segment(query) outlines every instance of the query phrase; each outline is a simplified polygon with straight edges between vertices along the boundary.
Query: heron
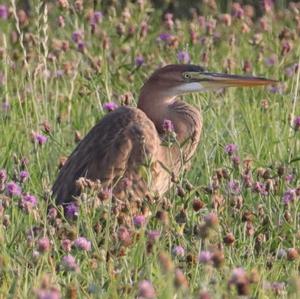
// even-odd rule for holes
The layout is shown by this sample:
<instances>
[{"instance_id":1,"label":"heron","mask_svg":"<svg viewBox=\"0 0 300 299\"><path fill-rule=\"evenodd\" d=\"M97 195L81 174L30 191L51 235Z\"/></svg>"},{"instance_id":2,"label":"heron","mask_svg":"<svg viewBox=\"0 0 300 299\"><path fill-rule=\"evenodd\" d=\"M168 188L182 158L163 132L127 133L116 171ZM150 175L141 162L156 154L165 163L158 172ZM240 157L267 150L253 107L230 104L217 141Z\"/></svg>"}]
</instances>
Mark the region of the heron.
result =
<instances>
[{"instance_id":1,"label":"heron","mask_svg":"<svg viewBox=\"0 0 300 299\"><path fill-rule=\"evenodd\" d=\"M144 84L140 92L137 107L122 106L104 116L88 133L80 142L60 170L52 189L57 204L68 204L79 196L81 191L76 182L81 178L100 182L101 187L111 191L113 196L122 201L128 195L128 188L133 196L142 198L151 193L161 196L172 186L171 176L178 176L183 169L187 169L199 143L202 129L202 120L200 110L184 101L181 96L190 93L207 91L226 87L255 86L273 84L277 81L260 77L235 75L224 73L209 72L200 66L187 64L174 64L165 66L155 71Z\"/></svg>"}]
</instances>

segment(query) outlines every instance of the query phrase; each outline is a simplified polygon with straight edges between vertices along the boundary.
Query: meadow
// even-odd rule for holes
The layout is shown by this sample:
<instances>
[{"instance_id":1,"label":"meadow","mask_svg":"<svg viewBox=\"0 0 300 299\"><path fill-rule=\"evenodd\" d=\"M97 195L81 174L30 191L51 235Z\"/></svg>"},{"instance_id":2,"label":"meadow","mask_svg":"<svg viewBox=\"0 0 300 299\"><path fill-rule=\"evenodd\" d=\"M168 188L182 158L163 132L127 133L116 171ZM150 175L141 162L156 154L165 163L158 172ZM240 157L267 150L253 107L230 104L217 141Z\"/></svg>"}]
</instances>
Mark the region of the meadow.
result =
<instances>
[{"instance_id":1,"label":"meadow","mask_svg":"<svg viewBox=\"0 0 300 299\"><path fill-rule=\"evenodd\" d=\"M260 11L249 5L230 3L226 12L220 10L215 1L194 2L198 9L189 8L184 17L156 8L148 0L126 1L103 5L94 1L51 1L45 6L42 1L30 1L32 7L26 12L13 0L0 2L0 298L177 298L234 298L241 296L248 298L300 298L299 256L300 252L299 202L300 194L300 116L299 93L300 63L300 4L294 3L276 5L271 1L260 1ZM161 198L154 197L145 198L137 215L130 210L116 211L111 207L111 195L97 196L87 186L76 204L64 215L61 207L47 208L52 203L51 188L60 167L82 137L115 105L136 105L141 85L155 69L170 63L190 63L203 66L210 71L258 75L278 80L278 84L264 88L235 88L185 96L185 100L202 110L203 122L202 137L190 170L176 179L173 188Z\"/></svg>"}]
</instances>

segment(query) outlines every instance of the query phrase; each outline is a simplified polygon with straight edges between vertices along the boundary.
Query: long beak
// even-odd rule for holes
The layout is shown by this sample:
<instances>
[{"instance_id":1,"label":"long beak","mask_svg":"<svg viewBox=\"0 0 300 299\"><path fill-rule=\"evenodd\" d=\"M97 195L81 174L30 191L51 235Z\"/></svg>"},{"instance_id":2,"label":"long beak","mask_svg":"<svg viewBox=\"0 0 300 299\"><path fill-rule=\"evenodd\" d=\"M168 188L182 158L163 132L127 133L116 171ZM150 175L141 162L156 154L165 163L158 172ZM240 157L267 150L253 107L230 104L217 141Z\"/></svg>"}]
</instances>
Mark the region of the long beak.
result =
<instances>
[{"instance_id":1,"label":"long beak","mask_svg":"<svg viewBox=\"0 0 300 299\"><path fill-rule=\"evenodd\" d=\"M198 75L194 76L194 80L199 82L206 88L213 88L230 87L249 86L247 87L256 86L261 86L265 85L274 84L279 81L264 78L262 77L245 76L217 73L204 72L202 73L198 73Z\"/></svg>"}]
</instances>

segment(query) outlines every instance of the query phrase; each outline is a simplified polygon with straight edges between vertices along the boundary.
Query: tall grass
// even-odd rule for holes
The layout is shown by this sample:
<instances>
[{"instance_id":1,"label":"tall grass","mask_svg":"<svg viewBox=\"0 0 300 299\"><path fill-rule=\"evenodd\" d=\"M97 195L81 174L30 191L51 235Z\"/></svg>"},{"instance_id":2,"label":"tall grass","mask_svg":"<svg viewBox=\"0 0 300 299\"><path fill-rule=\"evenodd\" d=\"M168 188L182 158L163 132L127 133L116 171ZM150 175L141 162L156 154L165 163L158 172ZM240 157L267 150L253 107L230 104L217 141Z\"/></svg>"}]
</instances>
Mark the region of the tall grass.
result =
<instances>
[{"instance_id":1,"label":"tall grass","mask_svg":"<svg viewBox=\"0 0 300 299\"><path fill-rule=\"evenodd\" d=\"M3 104L0 114L0 168L6 169L9 178L0 187L0 298L42 298L42 292L60 293L62 298L134 298L141 294L141 281L150 280L158 298L196 298L210 294L212 298L233 298L243 293L232 276L233 268L242 267L247 273L243 281L246 295L256 298L298 298L299 292L299 186L299 129L295 124L296 117L300 115L299 100L299 27L299 10L289 9L271 12L252 22L246 18L232 17L230 26L225 25L219 12L205 6L207 24L202 27L197 15L190 19L174 20L173 28L168 28L162 11L153 9L148 1L128 2L125 7L112 6L102 7L105 12L102 21L96 24L94 34L91 28L89 14L94 6L88 2L80 9L80 1L61 1L45 4L38 1L25 19L14 0L8 3L10 11L8 20L0 18L0 98ZM66 219L59 208L54 220L48 214L47 207L51 200L51 186L57 174L60 159L70 154L76 145L75 134L83 136L105 115L103 104L111 101L121 104L125 97L132 99L130 105L136 106L140 87L153 70L165 64L178 63L177 55L182 49L189 52L191 63L205 66L213 71L245 72L245 60L251 64L250 73L280 80L279 86L258 89L231 89L210 93L188 95L183 99L202 110L203 128L201 141L189 172L182 174L180 186L175 186L161 199L144 200L142 211L147 223L140 228L129 226L130 243L120 240L120 228L123 218L134 219L131 211L117 217L112 213L110 200L99 205L81 203L77 220ZM70 253L61 245L63 240L75 240L80 236L86 237L92 244L91 251L79 250L74 244ZM6 186L11 180L22 186L22 196L10 196ZM237 145L238 166L233 164L232 159L223 149L229 144ZM72 272L64 263L62 258L68 254L75 256L78 269ZM197 259L203 250L215 254L220 263L211 260L204 264ZM39 201L36 207L24 206L23 199L25 194L35 195ZM244 181L247 163L251 164L249 172L253 180L252 186L247 188ZM295 193L295 199L286 206L282 198L289 189ZM72 40L73 32L82 32L82 46ZM208 228L207 220L212 214L218 218L218 224ZM235 193L228 186L231 181L239 181L240 191ZM41 146L35 139L37 133L48 137L47 142ZM167 31L174 37L166 42L159 39L159 35ZM38 243L45 237L51 241L44 251ZM29 179L22 183L19 176L22 170L28 171ZM184 248L184 256L174 254L174 249L178 244ZM230 232L234 235L234 243L228 246L225 236ZM145 62L140 66L135 65L135 57L142 55ZM254 188L257 182L267 189L266 195ZM157 241L150 240L152 231L158 231L160 235ZM205 206L195 212L195 203L199 199ZM86 191L81 198L92 199L91 189ZM208 23L215 20L211 33L207 32ZM278 38L284 27L287 33L283 39ZM274 64L265 61L273 55L275 59ZM225 65L228 58L233 63L230 69ZM178 187L184 188L184 195L177 193ZM64 27L60 25L59 15L64 18ZM191 38L191 31L197 36L194 43ZM182 271L181 281L175 269ZM65 9L60 3L70 3ZM282 50L289 45L290 51Z\"/></svg>"}]
</instances>

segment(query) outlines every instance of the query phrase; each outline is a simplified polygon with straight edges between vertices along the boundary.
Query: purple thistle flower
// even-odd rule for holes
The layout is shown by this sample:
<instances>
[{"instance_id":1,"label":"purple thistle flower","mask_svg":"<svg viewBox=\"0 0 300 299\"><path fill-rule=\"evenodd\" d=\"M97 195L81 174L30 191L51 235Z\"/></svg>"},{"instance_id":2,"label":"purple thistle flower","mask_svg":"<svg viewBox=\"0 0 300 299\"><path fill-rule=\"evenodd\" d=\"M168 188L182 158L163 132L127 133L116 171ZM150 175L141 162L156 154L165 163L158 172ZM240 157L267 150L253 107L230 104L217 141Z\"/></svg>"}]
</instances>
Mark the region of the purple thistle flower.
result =
<instances>
[{"instance_id":1,"label":"purple thistle flower","mask_svg":"<svg viewBox=\"0 0 300 299\"><path fill-rule=\"evenodd\" d=\"M152 230L150 231L149 231L147 235L148 235L148 239L150 242L154 242L159 239L160 235L160 232L156 230Z\"/></svg>"},{"instance_id":2,"label":"purple thistle flower","mask_svg":"<svg viewBox=\"0 0 300 299\"><path fill-rule=\"evenodd\" d=\"M241 192L240 185L239 181L235 180L231 180L228 184L229 191L233 194L239 194Z\"/></svg>"},{"instance_id":3,"label":"purple thistle flower","mask_svg":"<svg viewBox=\"0 0 300 299\"><path fill-rule=\"evenodd\" d=\"M224 149L225 153L226 153L231 156L231 155L237 151L237 146L234 144L227 144Z\"/></svg>"},{"instance_id":4,"label":"purple thistle flower","mask_svg":"<svg viewBox=\"0 0 300 299\"><path fill-rule=\"evenodd\" d=\"M130 244L131 240L131 235L127 228L125 226L121 226L118 230L117 234L119 241L122 241L120 242L127 245Z\"/></svg>"},{"instance_id":5,"label":"purple thistle flower","mask_svg":"<svg viewBox=\"0 0 300 299\"><path fill-rule=\"evenodd\" d=\"M36 289L36 293L37 299L61 299L61 295L59 290L53 287L49 289L42 288L37 290Z\"/></svg>"},{"instance_id":6,"label":"purple thistle flower","mask_svg":"<svg viewBox=\"0 0 300 299\"><path fill-rule=\"evenodd\" d=\"M274 3L273 4L273 0L265 0L261 1L263 2L263 7L266 13L270 13L268 12L272 11Z\"/></svg>"},{"instance_id":7,"label":"purple thistle flower","mask_svg":"<svg viewBox=\"0 0 300 299\"><path fill-rule=\"evenodd\" d=\"M31 195L24 195L22 199L22 204L24 204L24 206L28 205L28 203L31 207L35 207L37 204L37 200L35 196Z\"/></svg>"},{"instance_id":8,"label":"purple thistle flower","mask_svg":"<svg viewBox=\"0 0 300 299\"><path fill-rule=\"evenodd\" d=\"M274 94L278 93L279 94L283 94L285 90L285 86L283 83L281 84L272 85L267 88L269 92Z\"/></svg>"},{"instance_id":9,"label":"purple thistle flower","mask_svg":"<svg viewBox=\"0 0 300 299\"><path fill-rule=\"evenodd\" d=\"M107 111L108 112L114 111L114 110L118 108L118 105L116 103L112 102L108 102L103 104L103 109Z\"/></svg>"},{"instance_id":10,"label":"purple thistle flower","mask_svg":"<svg viewBox=\"0 0 300 299\"><path fill-rule=\"evenodd\" d=\"M87 239L83 237L81 237L77 238L74 242L74 246L84 251L90 251L91 249L91 242L87 240Z\"/></svg>"},{"instance_id":11,"label":"purple thistle flower","mask_svg":"<svg viewBox=\"0 0 300 299\"><path fill-rule=\"evenodd\" d=\"M33 135L35 142L36 142L40 145L42 145L46 143L48 139L46 135L45 137L44 135L38 133L34 133Z\"/></svg>"},{"instance_id":12,"label":"purple thistle flower","mask_svg":"<svg viewBox=\"0 0 300 299\"><path fill-rule=\"evenodd\" d=\"M65 206L65 213L68 218L73 218L77 216L78 216L78 210L79 212L78 206L74 203L70 203Z\"/></svg>"},{"instance_id":13,"label":"purple thistle flower","mask_svg":"<svg viewBox=\"0 0 300 299\"><path fill-rule=\"evenodd\" d=\"M211 263L212 255L212 253L208 251L201 251L198 258L198 261L203 264L207 264Z\"/></svg>"},{"instance_id":14,"label":"purple thistle flower","mask_svg":"<svg viewBox=\"0 0 300 299\"><path fill-rule=\"evenodd\" d=\"M144 64L144 60L143 56L139 55L135 58L135 65L138 67L142 66Z\"/></svg>"},{"instance_id":15,"label":"purple thistle flower","mask_svg":"<svg viewBox=\"0 0 300 299\"><path fill-rule=\"evenodd\" d=\"M188 52L186 51L181 51L177 54L177 58L180 63L186 64L190 62L190 57Z\"/></svg>"},{"instance_id":16,"label":"purple thistle flower","mask_svg":"<svg viewBox=\"0 0 300 299\"><path fill-rule=\"evenodd\" d=\"M246 188L248 188L252 186L252 176L248 174L245 174L242 176L243 184Z\"/></svg>"},{"instance_id":17,"label":"purple thistle flower","mask_svg":"<svg viewBox=\"0 0 300 299\"><path fill-rule=\"evenodd\" d=\"M28 177L29 177L29 173L25 170L21 171L20 170L19 176L20 182L25 183L23 182L27 181Z\"/></svg>"},{"instance_id":18,"label":"purple thistle flower","mask_svg":"<svg viewBox=\"0 0 300 299\"><path fill-rule=\"evenodd\" d=\"M275 65L277 61L277 57L276 54L272 54L271 56L265 59L265 64L270 67L271 66Z\"/></svg>"},{"instance_id":19,"label":"purple thistle flower","mask_svg":"<svg viewBox=\"0 0 300 299\"><path fill-rule=\"evenodd\" d=\"M7 179L7 173L5 169L0 169L0 183L4 183Z\"/></svg>"},{"instance_id":20,"label":"purple thistle flower","mask_svg":"<svg viewBox=\"0 0 300 299\"><path fill-rule=\"evenodd\" d=\"M83 39L83 32L80 30L73 32L72 35L72 40L76 43L77 43Z\"/></svg>"},{"instance_id":21,"label":"purple thistle flower","mask_svg":"<svg viewBox=\"0 0 300 299\"><path fill-rule=\"evenodd\" d=\"M172 35L168 33L161 33L158 38L158 39L162 41L167 42L171 39Z\"/></svg>"},{"instance_id":22,"label":"purple thistle flower","mask_svg":"<svg viewBox=\"0 0 300 299\"><path fill-rule=\"evenodd\" d=\"M236 17L240 19L242 19L244 16L244 11L242 7L241 9L237 10Z\"/></svg>"},{"instance_id":23,"label":"purple thistle flower","mask_svg":"<svg viewBox=\"0 0 300 299\"><path fill-rule=\"evenodd\" d=\"M174 126L171 120L168 119L164 119L163 124L163 130L165 133L169 133L174 132Z\"/></svg>"},{"instance_id":24,"label":"purple thistle flower","mask_svg":"<svg viewBox=\"0 0 300 299\"><path fill-rule=\"evenodd\" d=\"M235 284L246 278L247 278L247 274L245 270L243 268L239 267L232 270L232 272L231 277L229 281L230 284Z\"/></svg>"},{"instance_id":25,"label":"purple thistle flower","mask_svg":"<svg viewBox=\"0 0 300 299\"><path fill-rule=\"evenodd\" d=\"M77 43L77 47L78 51L83 52L85 48L85 44L84 41L80 41Z\"/></svg>"},{"instance_id":26,"label":"purple thistle flower","mask_svg":"<svg viewBox=\"0 0 300 299\"><path fill-rule=\"evenodd\" d=\"M139 228L143 226L144 226L145 222L145 220L146 220L144 215L136 215L138 216L134 216L133 219L133 223L135 227Z\"/></svg>"},{"instance_id":27,"label":"purple thistle flower","mask_svg":"<svg viewBox=\"0 0 300 299\"><path fill-rule=\"evenodd\" d=\"M293 64L295 65L290 66L285 69L285 73L288 77L292 77L295 73L297 73L299 67L298 63Z\"/></svg>"},{"instance_id":28,"label":"purple thistle flower","mask_svg":"<svg viewBox=\"0 0 300 299\"><path fill-rule=\"evenodd\" d=\"M296 190L294 189L289 189L284 193L282 198L284 203L286 204L290 204L289 203L294 201L296 198Z\"/></svg>"},{"instance_id":29,"label":"purple thistle flower","mask_svg":"<svg viewBox=\"0 0 300 299\"><path fill-rule=\"evenodd\" d=\"M90 24L95 25L102 22L103 16L102 12L98 11L94 11L96 12L93 12L90 18Z\"/></svg>"},{"instance_id":30,"label":"purple thistle flower","mask_svg":"<svg viewBox=\"0 0 300 299\"><path fill-rule=\"evenodd\" d=\"M232 16L237 18L242 19L244 15L244 11L243 8L242 8L240 3L235 3L232 5L232 9L231 14Z\"/></svg>"},{"instance_id":31,"label":"purple thistle flower","mask_svg":"<svg viewBox=\"0 0 300 299\"><path fill-rule=\"evenodd\" d=\"M50 250L50 241L48 237L44 237L40 239L39 239L37 243L38 250L40 253L44 253Z\"/></svg>"},{"instance_id":32,"label":"purple thistle flower","mask_svg":"<svg viewBox=\"0 0 300 299\"><path fill-rule=\"evenodd\" d=\"M252 191L256 193L258 193L263 196L269 195L268 194L268 193L266 189L266 187L263 183L259 182L256 182L252 184Z\"/></svg>"},{"instance_id":33,"label":"purple thistle flower","mask_svg":"<svg viewBox=\"0 0 300 299\"><path fill-rule=\"evenodd\" d=\"M291 77L293 76L295 72L293 67L287 67L285 70L285 72L286 76Z\"/></svg>"},{"instance_id":34,"label":"purple thistle flower","mask_svg":"<svg viewBox=\"0 0 300 299\"><path fill-rule=\"evenodd\" d=\"M0 5L0 19L6 20L8 17L8 11L7 6L3 5Z\"/></svg>"},{"instance_id":35,"label":"purple thistle flower","mask_svg":"<svg viewBox=\"0 0 300 299\"><path fill-rule=\"evenodd\" d=\"M77 272L79 269L79 267L75 259L72 255L67 255L65 256L64 256L61 263L65 270L69 271L73 271Z\"/></svg>"},{"instance_id":36,"label":"purple thistle flower","mask_svg":"<svg viewBox=\"0 0 300 299\"><path fill-rule=\"evenodd\" d=\"M292 174L288 174L285 176L285 180L287 183L291 183L293 181L294 177Z\"/></svg>"},{"instance_id":37,"label":"purple thistle flower","mask_svg":"<svg viewBox=\"0 0 300 299\"><path fill-rule=\"evenodd\" d=\"M232 277L237 278L246 274L245 270L243 268L239 267L234 269L233 269L232 273Z\"/></svg>"},{"instance_id":38,"label":"purple thistle flower","mask_svg":"<svg viewBox=\"0 0 300 299\"><path fill-rule=\"evenodd\" d=\"M155 290L150 281L146 280L144 280L140 282L138 286L138 298L141 299L152 299L156 298L156 294Z\"/></svg>"},{"instance_id":39,"label":"purple thistle flower","mask_svg":"<svg viewBox=\"0 0 300 299\"><path fill-rule=\"evenodd\" d=\"M172 251L175 256L179 257L183 257L185 255L185 251L183 247L181 246L176 246L172 249L174 250Z\"/></svg>"},{"instance_id":40,"label":"purple thistle flower","mask_svg":"<svg viewBox=\"0 0 300 299\"><path fill-rule=\"evenodd\" d=\"M14 182L9 182L8 184L7 182L6 189L9 196L20 196L22 190L20 186Z\"/></svg>"},{"instance_id":41,"label":"purple thistle flower","mask_svg":"<svg viewBox=\"0 0 300 299\"><path fill-rule=\"evenodd\" d=\"M300 129L300 116L296 116L293 121L293 126L295 131L299 131Z\"/></svg>"},{"instance_id":42,"label":"purple thistle flower","mask_svg":"<svg viewBox=\"0 0 300 299\"><path fill-rule=\"evenodd\" d=\"M55 76L56 78L60 78L63 77L64 73L64 70L60 69L55 72Z\"/></svg>"}]
</instances>

